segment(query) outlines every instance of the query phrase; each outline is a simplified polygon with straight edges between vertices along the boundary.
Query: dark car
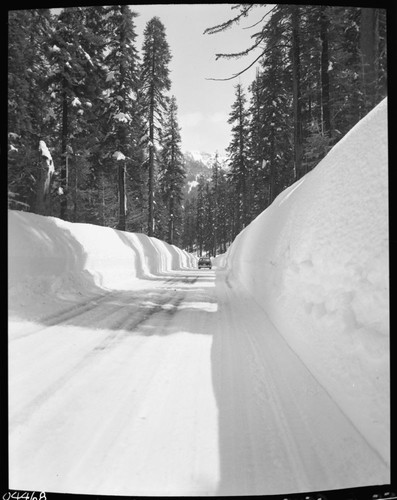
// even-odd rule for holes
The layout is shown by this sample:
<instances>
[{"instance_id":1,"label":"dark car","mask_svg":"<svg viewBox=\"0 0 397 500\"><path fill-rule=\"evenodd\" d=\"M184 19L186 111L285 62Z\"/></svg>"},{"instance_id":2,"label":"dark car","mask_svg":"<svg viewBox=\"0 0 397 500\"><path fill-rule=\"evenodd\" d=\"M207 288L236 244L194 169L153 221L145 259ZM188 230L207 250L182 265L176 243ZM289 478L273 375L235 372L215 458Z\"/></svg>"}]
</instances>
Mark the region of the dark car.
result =
<instances>
[{"instance_id":1,"label":"dark car","mask_svg":"<svg viewBox=\"0 0 397 500\"><path fill-rule=\"evenodd\" d=\"M212 265L211 260L209 257L200 257L198 263L198 269L205 268L207 268L212 269Z\"/></svg>"}]
</instances>

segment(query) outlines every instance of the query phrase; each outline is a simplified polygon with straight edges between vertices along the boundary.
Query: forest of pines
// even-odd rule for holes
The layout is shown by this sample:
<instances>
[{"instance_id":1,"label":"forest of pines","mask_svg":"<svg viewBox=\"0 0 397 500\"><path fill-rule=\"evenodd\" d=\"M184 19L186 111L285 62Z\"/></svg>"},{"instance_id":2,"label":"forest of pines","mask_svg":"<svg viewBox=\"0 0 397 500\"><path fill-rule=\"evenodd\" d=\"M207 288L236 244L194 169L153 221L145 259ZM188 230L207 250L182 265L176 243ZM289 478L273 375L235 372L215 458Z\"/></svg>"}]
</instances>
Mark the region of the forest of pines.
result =
<instances>
[{"instance_id":1,"label":"forest of pines","mask_svg":"<svg viewBox=\"0 0 397 500\"><path fill-rule=\"evenodd\" d=\"M8 203L10 208L58 217L65 220L101 225L133 232L142 232L200 254L215 255L226 250L237 234L271 203L280 192L311 170L342 137L387 94L386 9L285 5L233 4L238 14L225 23L207 29L203 37L222 31L250 14L251 9L264 8L263 20L254 27L253 45L237 54L217 54L217 58L240 57L255 50L257 68L255 80L245 90L240 83L235 84L235 99L229 111L231 133L226 162L221 162L215 153L205 175L199 175L193 188L187 189L187 175L193 159L181 151L181 130L178 124L177 96L172 96L169 66L172 56L164 27L159 17L153 17L146 25L142 50L137 49L133 7L116 5L68 8L56 15L47 9L16 10L8 12Z\"/></svg>"}]
</instances>

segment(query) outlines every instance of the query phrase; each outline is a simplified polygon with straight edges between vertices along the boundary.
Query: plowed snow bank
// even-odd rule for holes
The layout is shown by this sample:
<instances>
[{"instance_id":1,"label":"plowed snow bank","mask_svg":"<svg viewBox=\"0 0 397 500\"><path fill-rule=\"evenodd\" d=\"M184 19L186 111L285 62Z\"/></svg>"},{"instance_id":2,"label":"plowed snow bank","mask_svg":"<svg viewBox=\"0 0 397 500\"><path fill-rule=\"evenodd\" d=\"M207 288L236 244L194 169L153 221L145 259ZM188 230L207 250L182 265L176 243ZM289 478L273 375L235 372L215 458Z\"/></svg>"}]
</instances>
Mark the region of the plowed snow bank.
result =
<instances>
[{"instance_id":1,"label":"plowed snow bank","mask_svg":"<svg viewBox=\"0 0 397 500\"><path fill-rule=\"evenodd\" d=\"M162 241L142 234L119 231L114 229L87 224L67 222L53 217L45 217L30 213L8 210L8 278L10 305L15 305L19 302L25 303L28 297L39 300L42 295L76 292L81 293L94 289L128 289L136 286L139 279L151 278L171 270L185 269L196 265L196 257Z\"/></svg>"},{"instance_id":2,"label":"plowed snow bank","mask_svg":"<svg viewBox=\"0 0 397 500\"><path fill-rule=\"evenodd\" d=\"M232 287L244 288L263 308L277 328L309 368L384 458L389 458L389 334L388 201L387 102L386 98L350 131L330 152L317 167L278 196L270 207L257 217L236 239L223 259L226 264L226 279Z\"/></svg>"}]
</instances>

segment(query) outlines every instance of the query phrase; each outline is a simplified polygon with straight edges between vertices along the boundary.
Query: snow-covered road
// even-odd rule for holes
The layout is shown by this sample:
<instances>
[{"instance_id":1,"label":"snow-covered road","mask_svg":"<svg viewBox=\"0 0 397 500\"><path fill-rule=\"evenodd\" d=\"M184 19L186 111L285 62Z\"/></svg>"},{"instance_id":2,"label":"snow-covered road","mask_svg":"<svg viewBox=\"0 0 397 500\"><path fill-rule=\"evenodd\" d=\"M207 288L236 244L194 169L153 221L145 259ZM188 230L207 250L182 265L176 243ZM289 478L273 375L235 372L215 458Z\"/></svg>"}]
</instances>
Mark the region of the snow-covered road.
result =
<instances>
[{"instance_id":1,"label":"snow-covered road","mask_svg":"<svg viewBox=\"0 0 397 500\"><path fill-rule=\"evenodd\" d=\"M368 443L279 334L261 308L227 283L219 272L215 287L215 271L173 271L148 281L146 288L105 293L73 304L35 322L10 317L9 342L9 451L10 489L116 495L225 495L291 493L379 484L389 482L389 468L385 460Z\"/></svg>"}]
</instances>

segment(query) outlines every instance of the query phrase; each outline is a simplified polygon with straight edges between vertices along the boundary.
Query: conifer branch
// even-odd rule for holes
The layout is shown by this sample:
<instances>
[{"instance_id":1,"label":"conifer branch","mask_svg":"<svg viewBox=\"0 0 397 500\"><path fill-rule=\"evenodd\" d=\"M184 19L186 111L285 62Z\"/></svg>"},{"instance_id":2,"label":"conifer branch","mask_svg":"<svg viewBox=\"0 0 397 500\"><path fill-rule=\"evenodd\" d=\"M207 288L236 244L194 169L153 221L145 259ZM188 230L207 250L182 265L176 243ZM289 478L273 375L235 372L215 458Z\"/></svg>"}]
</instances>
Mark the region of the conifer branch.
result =
<instances>
[{"instance_id":1,"label":"conifer branch","mask_svg":"<svg viewBox=\"0 0 397 500\"><path fill-rule=\"evenodd\" d=\"M262 22L270 13L276 9L277 5L276 5L266 13L263 16L260 20L252 25L247 27L243 27L244 30L250 29L256 26Z\"/></svg>"},{"instance_id":2,"label":"conifer branch","mask_svg":"<svg viewBox=\"0 0 397 500\"><path fill-rule=\"evenodd\" d=\"M202 33L205 34L215 34L225 30L232 26L233 24L238 22L241 18L246 16L249 11L253 6L253 4L251 4L244 8L244 9L239 15L234 18L224 22L216 26L210 28L204 29L206 30Z\"/></svg>"},{"instance_id":3,"label":"conifer branch","mask_svg":"<svg viewBox=\"0 0 397 500\"><path fill-rule=\"evenodd\" d=\"M262 51L256 59L245 68L241 71L235 74L230 77L224 78L206 78L206 80L217 81L227 81L236 78L252 67L259 59L265 55L270 51L274 49L275 46L270 46L272 47L268 47ZM290 47L290 45L286 44L279 44L276 46L281 47Z\"/></svg>"},{"instance_id":4,"label":"conifer branch","mask_svg":"<svg viewBox=\"0 0 397 500\"><path fill-rule=\"evenodd\" d=\"M253 45L249 47L245 50L239 53L224 54L218 53L220 54L216 54L216 61L220 58L229 58L245 56L246 55L253 50L258 47L265 37L262 35Z\"/></svg>"},{"instance_id":5,"label":"conifer branch","mask_svg":"<svg viewBox=\"0 0 397 500\"><path fill-rule=\"evenodd\" d=\"M239 76L249 69L264 55L265 51L261 53L254 61L241 71L235 74L230 77L224 78L206 78L206 80L217 81L228 81L238 77Z\"/></svg>"}]
</instances>

